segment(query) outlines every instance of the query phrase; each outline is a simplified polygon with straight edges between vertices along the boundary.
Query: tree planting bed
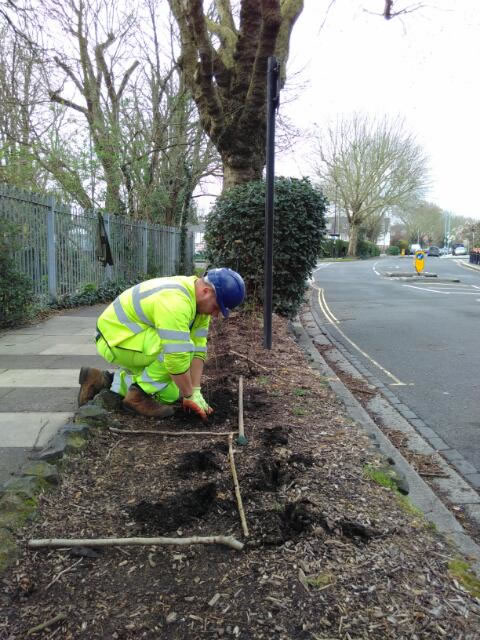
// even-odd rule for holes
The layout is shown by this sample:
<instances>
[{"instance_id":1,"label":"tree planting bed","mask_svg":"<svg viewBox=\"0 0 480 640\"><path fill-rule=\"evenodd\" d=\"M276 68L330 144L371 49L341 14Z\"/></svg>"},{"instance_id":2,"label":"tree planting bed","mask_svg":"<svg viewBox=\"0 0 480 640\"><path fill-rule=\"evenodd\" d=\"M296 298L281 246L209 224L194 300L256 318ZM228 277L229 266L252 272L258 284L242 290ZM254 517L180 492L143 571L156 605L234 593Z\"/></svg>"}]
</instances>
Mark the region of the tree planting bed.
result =
<instances>
[{"instance_id":1,"label":"tree planting bed","mask_svg":"<svg viewBox=\"0 0 480 640\"><path fill-rule=\"evenodd\" d=\"M364 469L385 464L368 439L346 416L323 377L309 368L304 355L287 332L285 321L274 317L273 351L264 351L259 318L252 314L213 324L203 392L216 411L207 425L178 411L174 417L163 422L135 417L121 411L110 412L105 427L97 429L81 453L65 461L61 487L40 497L36 518L19 534L23 550L18 562L3 575L0 605L0 638L12 640L35 638L81 639L193 638L296 639L479 639L480 604L447 569L456 552L426 522L423 517L392 491L373 482ZM231 535L245 545L241 551L222 545L76 547L56 549L28 549L26 543L31 538L185 537ZM243 536L228 456L228 437L214 435L238 429L238 379L244 378L244 417L247 446L235 446L235 461L249 534ZM213 435L161 437L161 431L208 431ZM156 434L130 434L109 431L109 426L117 430L153 430Z\"/></svg>"}]
</instances>

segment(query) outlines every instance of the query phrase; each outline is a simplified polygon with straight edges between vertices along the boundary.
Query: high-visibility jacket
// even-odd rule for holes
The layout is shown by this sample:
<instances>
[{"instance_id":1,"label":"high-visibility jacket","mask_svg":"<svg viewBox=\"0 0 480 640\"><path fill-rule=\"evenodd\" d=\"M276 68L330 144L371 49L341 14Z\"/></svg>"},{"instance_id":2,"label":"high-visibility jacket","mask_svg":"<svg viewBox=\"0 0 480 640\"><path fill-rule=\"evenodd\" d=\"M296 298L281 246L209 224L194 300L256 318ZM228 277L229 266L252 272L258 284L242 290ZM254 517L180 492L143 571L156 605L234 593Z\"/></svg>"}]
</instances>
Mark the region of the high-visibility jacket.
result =
<instances>
[{"instance_id":1,"label":"high-visibility jacket","mask_svg":"<svg viewBox=\"0 0 480 640\"><path fill-rule=\"evenodd\" d=\"M166 370L172 374L181 374L189 369L192 356L205 359L208 330L211 315L196 313L195 283L197 276L174 276L148 280L131 287L118 296L99 317L97 325L98 330L109 346L142 352L146 355L162 354Z\"/></svg>"}]
</instances>

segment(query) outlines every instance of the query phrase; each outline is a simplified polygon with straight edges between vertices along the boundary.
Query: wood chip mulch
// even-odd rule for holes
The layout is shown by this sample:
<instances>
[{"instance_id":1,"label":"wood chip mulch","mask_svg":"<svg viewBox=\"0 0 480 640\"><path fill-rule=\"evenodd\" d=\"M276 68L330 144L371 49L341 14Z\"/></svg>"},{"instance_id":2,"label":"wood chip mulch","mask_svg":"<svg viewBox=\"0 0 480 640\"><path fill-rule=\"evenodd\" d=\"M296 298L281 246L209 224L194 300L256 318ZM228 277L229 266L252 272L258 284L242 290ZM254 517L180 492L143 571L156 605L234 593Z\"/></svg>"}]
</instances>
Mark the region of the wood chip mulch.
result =
<instances>
[{"instance_id":1,"label":"wood chip mulch","mask_svg":"<svg viewBox=\"0 0 480 640\"><path fill-rule=\"evenodd\" d=\"M98 429L81 454L69 458L64 465L61 487L40 497L37 518L18 534L22 552L17 563L2 576L0 600L0 638L9 640L40 639L183 639L209 638L346 640L437 639L473 640L480 637L480 604L448 570L456 551L391 491L374 483L364 472L365 465L385 465L363 432L351 423L323 377L309 368L305 356L288 333L285 320L274 317L273 351L263 350L261 321L257 315L235 315L227 322L217 322L212 329L203 392L217 412L207 426L199 424L178 410L173 418L160 422L131 416L119 411L109 413L106 427ZM122 547L30 550L25 545L30 538L73 537L189 536L230 535L246 543L243 552L215 545ZM250 536L244 539L233 490L226 437L161 437L161 430L209 430L213 433L237 429L238 377L244 375L244 417L248 445L235 447L235 459ZM132 435L111 432L108 427L129 430L156 429L159 435Z\"/></svg>"}]
</instances>

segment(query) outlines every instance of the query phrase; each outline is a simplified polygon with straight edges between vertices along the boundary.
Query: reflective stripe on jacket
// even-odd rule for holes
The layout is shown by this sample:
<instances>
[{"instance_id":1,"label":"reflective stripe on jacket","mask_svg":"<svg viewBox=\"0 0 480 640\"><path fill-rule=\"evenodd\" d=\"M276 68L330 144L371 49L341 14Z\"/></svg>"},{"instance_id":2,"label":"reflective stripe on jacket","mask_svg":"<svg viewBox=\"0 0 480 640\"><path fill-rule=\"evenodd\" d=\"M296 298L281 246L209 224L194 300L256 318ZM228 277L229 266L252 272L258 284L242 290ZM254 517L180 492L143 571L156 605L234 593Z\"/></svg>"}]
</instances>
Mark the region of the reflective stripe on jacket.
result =
<instances>
[{"instance_id":1,"label":"reflective stripe on jacket","mask_svg":"<svg viewBox=\"0 0 480 640\"><path fill-rule=\"evenodd\" d=\"M125 291L116 298L99 317L97 327L110 347L118 347L135 351L140 351L147 355L159 354L158 359L162 359L168 372L174 374L183 373L190 368L191 354L202 359L206 357L206 346L210 315L196 313L195 281L197 276L172 276L174 277L152 279L138 284Z\"/></svg>"}]
</instances>

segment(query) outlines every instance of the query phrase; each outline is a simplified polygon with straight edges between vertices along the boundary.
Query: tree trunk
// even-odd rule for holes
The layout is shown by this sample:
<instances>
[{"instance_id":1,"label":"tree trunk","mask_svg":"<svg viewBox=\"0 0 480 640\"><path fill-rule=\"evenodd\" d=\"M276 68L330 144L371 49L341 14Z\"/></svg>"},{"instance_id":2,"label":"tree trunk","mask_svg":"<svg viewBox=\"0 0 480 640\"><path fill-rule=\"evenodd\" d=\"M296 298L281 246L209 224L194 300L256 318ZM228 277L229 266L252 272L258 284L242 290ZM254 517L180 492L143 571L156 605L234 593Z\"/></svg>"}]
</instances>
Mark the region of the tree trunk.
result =
<instances>
[{"instance_id":1,"label":"tree trunk","mask_svg":"<svg viewBox=\"0 0 480 640\"><path fill-rule=\"evenodd\" d=\"M359 229L357 225L351 224L349 231L350 236L348 250L347 256L351 257L355 257L357 254L358 235Z\"/></svg>"},{"instance_id":2,"label":"tree trunk","mask_svg":"<svg viewBox=\"0 0 480 640\"><path fill-rule=\"evenodd\" d=\"M180 29L182 53L180 65L199 112L201 124L222 158L224 173L223 192L236 185L261 178L265 161L267 67L269 56L276 55L282 67L280 85L284 83L289 41L292 28L303 7L303 0L240 0L236 7L240 12L233 12L230 1L214 2L216 11L205 14L202 0L168 0Z\"/></svg>"},{"instance_id":3,"label":"tree trunk","mask_svg":"<svg viewBox=\"0 0 480 640\"><path fill-rule=\"evenodd\" d=\"M229 157L222 157L223 169L223 186L222 191L224 192L233 187L250 181L262 179L265 153L257 153L248 153L243 159L236 156L233 160Z\"/></svg>"}]
</instances>

